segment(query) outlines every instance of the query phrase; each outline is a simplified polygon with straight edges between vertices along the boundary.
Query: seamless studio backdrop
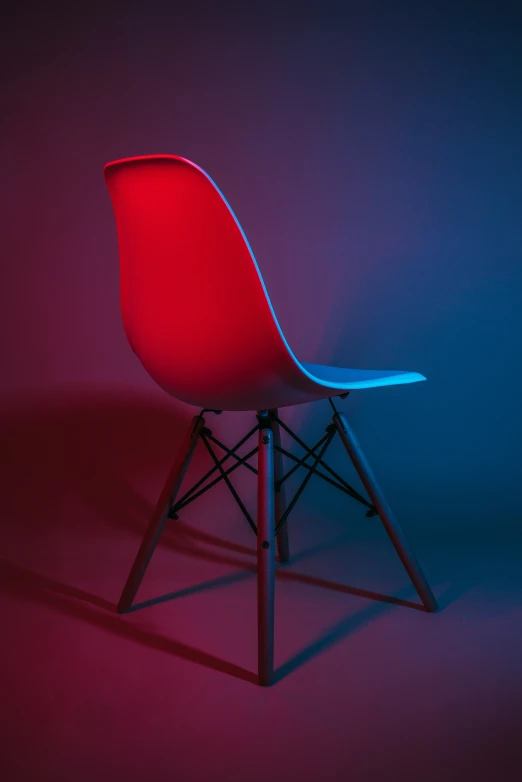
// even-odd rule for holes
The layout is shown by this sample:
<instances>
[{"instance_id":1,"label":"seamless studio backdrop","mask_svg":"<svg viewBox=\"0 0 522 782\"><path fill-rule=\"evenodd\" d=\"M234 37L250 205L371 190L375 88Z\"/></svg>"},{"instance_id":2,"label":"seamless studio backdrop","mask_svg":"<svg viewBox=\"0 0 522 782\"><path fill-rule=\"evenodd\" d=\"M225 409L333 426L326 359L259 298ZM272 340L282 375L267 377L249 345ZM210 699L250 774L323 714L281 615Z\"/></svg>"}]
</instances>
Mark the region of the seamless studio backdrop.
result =
<instances>
[{"instance_id":1,"label":"seamless studio backdrop","mask_svg":"<svg viewBox=\"0 0 522 782\"><path fill-rule=\"evenodd\" d=\"M208 172L230 202L253 248L281 325L295 354L304 361L352 367L415 370L427 376L426 383L356 392L341 403L433 587L457 572L465 590L470 552L475 544L515 546L521 538L522 149L522 13L518 3L320 3L297 9L283 3L149 3L12 4L1 30L2 92L1 264L0 273L1 339L2 524L7 588L36 596L68 583L70 595L57 598L58 609L80 589L97 596L99 607L114 607L156 497L193 410L157 389L128 346L121 323L117 237L102 167L111 159L168 152L188 158ZM337 579L373 589L380 574L370 552L387 543L378 523L334 489L312 480L289 519L291 546L295 556L348 539L354 547L368 543L368 554L348 575L342 561L332 564ZM225 538L238 552L255 541L225 488L194 503L178 525L177 549L194 546L189 527L209 544ZM327 401L286 411L286 420L308 442L318 440L331 417ZM229 413L211 422L217 437L235 443L250 424L249 415ZM168 546L157 551L157 591L173 589ZM225 658L217 626L206 613L199 624L210 635L199 645ZM332 466L359 487L339 443L331 451ZM248 506L255 507L255 481L235 473ZM172 300L191 294L197 308L197 291L172 290ZM48 676L42 660L29 676ZM189 478L209 463L200 455ZM401 571L389 546L389 567ZM429 559L436 546L440 572ZM95 731L95 712L84 717Z\"/></svg>"},{"instance_id":2,"label":"seamless studio backdrop","mask_svg":"<svg viewBox=\"0 0 522 782\"><path fill-rule=\"evenodd\" d=\"M218 11L210 6L129 3L81 12L70 6L13 9L3 32L2 321L3 415L12 420L11 408L24 402L35 417L59 387L72 405L93 387L141 394L185 418L193 412L159 395L125 342L119 311L117 242L112 212L101 174L105 161L130 155L167 152L191 158L214 178L236 212L261 266L271 298L293 350L304 360L367 368L413 369L428 376L425 385L354 393L344 406L405 525L420 536L502 536L519 530L522 419L519 402L522 268L521 187L520 14L511 6L443 9L444 4L372 4L296 14L264 4ZM321 413L302 408L290 414L306 431L322 424ZM239 416L229 415L225 424L235 429ZM172 307L187 291L173 291ZM81 410L67 425L80 426Z\"/></svg>"}]
</instances>

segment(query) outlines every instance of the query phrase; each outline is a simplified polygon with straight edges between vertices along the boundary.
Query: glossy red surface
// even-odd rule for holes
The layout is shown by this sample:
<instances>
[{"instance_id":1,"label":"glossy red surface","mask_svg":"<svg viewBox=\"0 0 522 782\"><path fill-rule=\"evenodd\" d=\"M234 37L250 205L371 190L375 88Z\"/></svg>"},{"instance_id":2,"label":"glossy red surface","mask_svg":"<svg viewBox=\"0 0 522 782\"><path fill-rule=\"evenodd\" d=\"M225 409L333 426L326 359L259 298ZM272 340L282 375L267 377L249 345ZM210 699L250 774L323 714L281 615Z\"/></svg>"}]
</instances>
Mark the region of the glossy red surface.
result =
<instances>
[{"instance_id":1,"label":"glossy red surface","mask_svg":"<svg viewBox=\"0 0 522 782\"><path fill-rule=\"evenodd\" d=\"M105 175L113 203L118 231L120 260L121 307L126 334L133 349L153 379L171 395L193 405L231 410L251 410L282 407L316 400L348 390L424 380L418 373L382 370L352 370L298 362L280 328L254 256L237 218L213 180L198 166L182 158L170 155L153 155L114 161L105 167Z\"/></svg>"},{"instance_id":2,"label":"glossy red surface","mask_svg":"<svg viewBox=\"0 0 522 782\"><path fill-rule=\"evenodd\" d=\"M121 304L125 330L131 346L153 378L172 395L192 404L251 410L276 400L271 397L282 376L299 376L280 335L250 250L240 227L222 196L208 176L192 163L173 156L152 156L115 162L106 167L105 174L114 207L118 230L121 270Z\"/></svg>"}]
</instances>

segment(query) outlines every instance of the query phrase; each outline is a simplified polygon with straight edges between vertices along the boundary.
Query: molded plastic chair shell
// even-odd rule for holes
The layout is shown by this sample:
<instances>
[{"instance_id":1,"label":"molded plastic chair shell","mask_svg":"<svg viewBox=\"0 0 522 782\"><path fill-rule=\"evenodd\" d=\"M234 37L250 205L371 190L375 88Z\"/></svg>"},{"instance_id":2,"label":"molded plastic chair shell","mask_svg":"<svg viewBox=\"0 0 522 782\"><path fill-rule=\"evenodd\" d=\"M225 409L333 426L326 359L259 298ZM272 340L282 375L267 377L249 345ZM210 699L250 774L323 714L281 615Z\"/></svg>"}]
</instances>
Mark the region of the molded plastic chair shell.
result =
<instances>
[{"instance_id":1,"label":"molded plastic chair shell","mask_svg":"<svg viewBox=\"0 0 522 782\"><path fill-rule=\"evenodd\" d=\"M186 159L169 155L154 155L113 161L105 166L105 176L116 218L120 259L120 292L124 328L131 347L152 378L171 395L194 406L227 410L263 410L309 402L353 390L425 380L423 376L414 372L347 369L299 362L292 352L279 325L254 256L238 220L213 180L200 168Z\"/></svg>"}]
</instances>

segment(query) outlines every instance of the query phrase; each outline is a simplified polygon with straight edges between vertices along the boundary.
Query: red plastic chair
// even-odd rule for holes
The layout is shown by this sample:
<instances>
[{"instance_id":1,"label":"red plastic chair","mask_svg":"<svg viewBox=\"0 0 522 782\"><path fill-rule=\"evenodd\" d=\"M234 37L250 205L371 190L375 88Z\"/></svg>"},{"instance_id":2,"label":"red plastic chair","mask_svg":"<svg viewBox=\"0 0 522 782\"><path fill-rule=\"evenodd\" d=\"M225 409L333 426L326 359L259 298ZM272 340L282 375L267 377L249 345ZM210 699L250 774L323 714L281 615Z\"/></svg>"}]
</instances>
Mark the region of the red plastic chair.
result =
<instances>
[{"instance_id":1,"label":"red plastic chair","mask_svg":"<svg viewBox=\"0 0 522 782\"><path fill-rule=\"evenodd\" d=\"M120 255L121 305L125 332L132 348L151 377L171 396L203 409L193 420L151 520L119 602L118 612L129 610L168 517L176 518L179 511L195 498L196 491L214 472L227 484L257 536L259 683L269 685L273 677L275 539L280 561L290 559L286 519L312 474L321 476L366 506L368 515L379 515L427 611L437 610L437 603L386 501L344 415L336 410L332 397L344 397L353 390L415 382L426 379L416 372L348 369L300 362L293 354L278 323L256 261L241 226L219 188L203 170L186 159L169 155L154 155L113 161L105 166L105 176L115 213ZM280 420L278 408L319 400L329 397L334 413L324 437L311 450ZM255 411L258 423L232 450L218 441L206 425L205 412ZM324 452L338 433L370 497L370 503L324 462ZM243 465L258 473L258 509L256 526L230 481L229 473ZM214 468L178 500L181 483L198 441L203 441L214 461ZM307 469L307 474L293 501L285 506L283 454ZM302 445L307 454L301 461L281 447L280 426ZM245 457L237 457L237 449L257 431L259 444ZM225 450L226 456L219 460L211 443ZM258 453L257 471L247 460ZM224 469L223 463L233 458L234 466Z\"/></svg>"}]
</instances>

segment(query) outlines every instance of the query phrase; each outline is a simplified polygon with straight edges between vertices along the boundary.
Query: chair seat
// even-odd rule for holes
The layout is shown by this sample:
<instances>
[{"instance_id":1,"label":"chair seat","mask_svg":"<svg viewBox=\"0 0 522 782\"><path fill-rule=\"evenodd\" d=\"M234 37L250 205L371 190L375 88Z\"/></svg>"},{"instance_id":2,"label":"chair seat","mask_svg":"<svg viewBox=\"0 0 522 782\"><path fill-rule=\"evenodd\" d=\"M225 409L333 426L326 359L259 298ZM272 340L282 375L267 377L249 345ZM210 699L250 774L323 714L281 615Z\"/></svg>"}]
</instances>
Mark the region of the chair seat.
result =
<instances>
[{"instance_id":1,"label":"chair seat","mask_svg":"<svg viewBox=\"0 0 522 782\"><path fill-rule=\"evenodd\" d=\"M325 387L343 391L411 383L426 380L424 376L416 372L391 370L372 370L344 368L333 366L299 362L303 369L317 382Z\"/></svg>"}]
</instances>

